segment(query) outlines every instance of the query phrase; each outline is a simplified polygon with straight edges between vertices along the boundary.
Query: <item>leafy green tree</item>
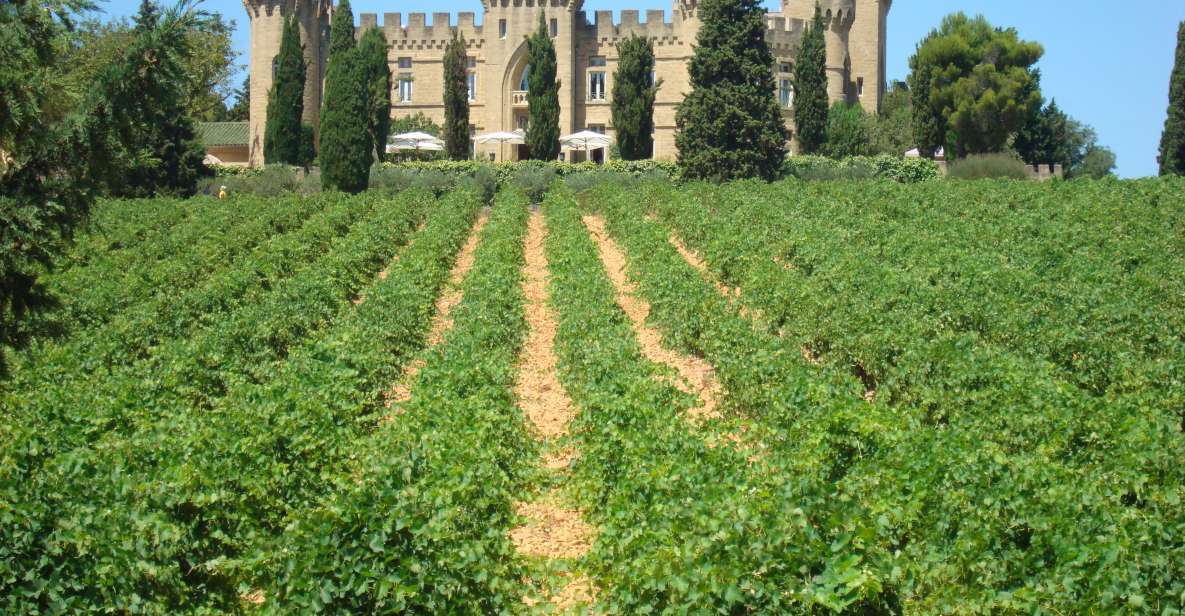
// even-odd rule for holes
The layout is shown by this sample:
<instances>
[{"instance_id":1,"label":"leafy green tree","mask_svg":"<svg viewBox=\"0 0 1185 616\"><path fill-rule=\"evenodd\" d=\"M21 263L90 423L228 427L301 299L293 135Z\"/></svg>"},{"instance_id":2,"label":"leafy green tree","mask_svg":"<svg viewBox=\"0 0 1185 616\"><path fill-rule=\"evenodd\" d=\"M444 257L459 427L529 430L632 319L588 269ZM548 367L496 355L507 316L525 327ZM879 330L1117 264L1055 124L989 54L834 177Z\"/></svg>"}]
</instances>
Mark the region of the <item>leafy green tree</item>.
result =
<instances>
[{"instance_id":1,"label":"leafy green tree","mask_svg":"<svg viewBox=\"0 0 1185 616\"><path fill-rule=\"evenodd\" d=\"M532 159L548 161L557 159L560 152L559 108L558 91L560 84L556 76L557 70L555 49L542 13L540 11L538 28L535 33L528 38L528 104L529 122L525 141Z\"/></svg>"},{"instance_id":2,"label":"leafy green tree","mask_svg":"<svg viewBox=\"0 0 1185 616\"><path fill-rule=\"evenodd\" d=\"M109 128L104 134L106 139L91 139L90 166L100 173L103 186L109 194L120 196L146 196L154 194L192 194L200 177L212 174L203 162L205 152L196 138L193 122L185 107L187 87L190 83L183 60L191 51L192 32L203 27L209 15L196 9L193 0L185 0L161 14L152 2L145 2L135 20L135 37L117 60L98 73L86 105L90 115L101 119Z\"/></svg>"},{"instance_id":3,"label":"leafy green tree","mask_svg":"<svg viewBox=\"0 0 1185 616\"><path fill-rule=\"evenodd\" d=\"M1112 151L1098 144L1097 135L1093 128L1070 117L1057 106L1055 100L1035 114L1017 134L1012 146L1027 164L1061 164L1066 178L1083 177L1103 177L1111 173L1115 164L1115 156Z\"/></svg>"},{"instance_id":4,"label":"leafy green tree","mask_svg":"<svg viewBox=\"0 0 1185 616\"><path fill-rule=\"evenodd\" d=\"M1095 145L1087 149L1081 161L1072 171L1069 177L1089 177L1098 179L1112 175L1116 166L1117 158L1115 153L1107 147Z\"/></svg>"},{"instance_id":5,"label":"leafy green tree","mask_svg":"<svg viewBox=\"0 0 1185 616\"><path fill-rule=\"evenodd\" d=\"M399 117L392 120L390 134L401 134L411 132L424 132L440 138L443 133L443 128L421 112L416 112L415 114ZM442 152L438 151L424 150L417 151L413 150L399 150L391 156L395 160L438 160L442 158Z\"/></svg>"},{"instance_id":6,"label":"leafy green tree","mask_svg":"<svg viewBox=\"0 0 1185 616\"><path fill-rule=\"evenodd\" d=\"M1179 25L1175 62L1170 81L1168 113L1162 137L1158 159L1161 175L1185 175L1185 21Z\"/></svg>"},{"instance_id":7,"label":"leafy green tree","mask_svg":"<svg viewBox=\"0 0 1185 616\"><path fill-rule=\"evenodd\" d=\"M366 60L358 48L342 51L333 56L328 67L321 121L320 150L319 156L322 186L326 190L339 190L347 192L359 192L366 189L372 160L373 141L368 131L367 115L369 104Z\"/></svg>"},{"instance_id":8,"label":"leafy green tree","mask_svg":"<svg viewBox=\"0 0 1185 616\"><path fill-rule=\"evenodd\" d=\"M824 148L827 138L829 118L826 69L826 53L824 35L824 24L821 8L817 4L815 14L812 24L804 34L794 68L795 73L794 82L795 87L794 108L795 125L800 149L804 154L814 154Z\"/></svg>"},{"instance_id":9,"label":"leafy green tree","mask_svg":"<svg viewBox=\"0 0 1185 616\"><path fill-rule=\"evenodd\" d=\"M54 257L65 249L73 228L83 220L95 196L86 158L78 154L87 149L86 138L106 128L95 119L71 114L70 83L60 69L71 48L70 25L90 6L83 0L65 0L53 3L19 2L0 7L0 118L0 244L6 248L0 251L0 376L8 376L4 347L20 348L28 343L30 318L56 304L41 278L53 268Z\"/></svg>"},{"instance_id":10,"label":"leafy green tree","mask_svg":"<svg viewBox=\"0 0 1185 616\"><path fill-rule=\"evenodd\" d=\"M617 44L619 59L613 80L614 86L611 103L612 122L616 131L618 154L623 160L640 160L649 158L653 155L654 103L660 83L652 83L655 61L652 41L647 38L632 35Z\"/></svg>"},{"instance_id":11,"label":"leafy green tree","mask_svg":"<svg viewBox=\"0 0 1185 616\"><path fill-rule=\"evenodd\" d=\"M820 151L824 155L836 159L854 156L862 156L870 154L869 133L870 120L860 105L838 101L830 107L826 132L826 141Z\"/></svg>"},{"instance_id":12,"label":"leafy green tree","mask_svg":"<svg viewBox=\"0 0 1185 616\"><path fill-rule=\"evenodd\" d=\"M443 67L444 97L445 116L444 135L448 157L453 160L467 160L470 150L469 133L469 113L467 71L467 58L465 44L457 31L445 49Z\"/></svg>"},{"instance_id":13,"label":"leafy green tree","mask_svg":"<svg viewBox=\"0 0 1185 616\"><path fill-rule=\"evenodd\" d=\"M388 61L388 45L382 30L370 27L363 35L358 45L358 50L365 64L368 94L367 129L372 145L372 154L375 161L383 160L391 119L391 73Z\"/></svg>"},{"instance_id":14,"label":"leafy green tree","mask_svg":"<svg viewBox=\"0 0 1185 616\"><path fill-rule=\"evenodd\" d=\"M1020 40L1016 29L994 28L982 15L971 19L961 12L946 16L938 29L932 31L920 44L910 63L911 70L910 85L914 93L914 126L923 154L940 144L946 144L948 157L1003 150L1011 137L1041 103L1040 89L1032 86L1038 76L1032 67L1043 54L1042 45Z\"/></svg>"},{"instance_id":15,"label":"leafy green tree","mask_svg":"<svg viewBox=\"0 0 1185 616\"><path fill-rule=\"evenodd\" d=\"M873 154L887 154L900 157L907 151L915 147L916 141L914 137L912 111L912 95L906 82L896 81L889 85L882 99L880 112L871 118L869 130L870 149Z\"/></svg>"},{"instance_id":16,"label":"leafy green tree","mask_svg":"<svg viewBox=\"0 0 1185 616\"><path fill-rule=\"evenodd\" d=\"M234 91L234 102L226 111L225 115L221 119L224 121L249 121L250 97L250 76L244 78L242 86Z\"/></svg>"},{"instance_id":17,"label":"leafy green tree","mask_svg":"<svg viewBox=\"0 0 1185 616\"><path fill-rule=\"evenodd\" d=\"M332 15L329 38L329 66L332 67L334 56L342 52L353 49L356 47L354 24L354 18L349 0L341 0Z\"/></svg>"},{"instance_id":18,"label":"leafy green tree","mask_svg":"<svg viewBox=\"0 0 1185 616\"><path fill-rule=\"evenodd\" d=\"M688 177L721 180L750 177L772 179L778 175L784 160L788 135L781 109L775 95L772 55L765 39L765 16L763 6L756 0L703 0L699 6L701 24L689 70L692 90L679 105L676 116L678 159Z\"/></svg>"},{"instance_id":19,"label":"leafy green tree","mask_svg":"<svg viewBox=\"0 0 1185 616\"><path fill-rule=\"evenodd\" d=\"M264 158L266 163L299 164L301 157L301 125L304 108L304 94L307 69L297 19L285 19L279 53L275 60L276 70L268 100L264 146Z\"/></svg>"},{"instance_id":20,"label":"leafy green tree","mask_svg":"<svg viewBox=\"0 0 1185 616\"><path fill-rule=\"evenodd\" d=\"M188 82L184 90L184 106L190 117L200 121L226 120L226 103L235 93L233 82L235 72L240 68L236 63L238 53L234 50L231 38L235 28L234 21L224 21L220 16L210 15L186 35L189 40L187 53L178 58ZM99 71L104 67L120 60L136 35L133 23L126 19L106 21L87 19L80 22L70 35L71 44L59 65L65 73L72 105L76 108L83 103Z\"/></svg>"}]
</instances>

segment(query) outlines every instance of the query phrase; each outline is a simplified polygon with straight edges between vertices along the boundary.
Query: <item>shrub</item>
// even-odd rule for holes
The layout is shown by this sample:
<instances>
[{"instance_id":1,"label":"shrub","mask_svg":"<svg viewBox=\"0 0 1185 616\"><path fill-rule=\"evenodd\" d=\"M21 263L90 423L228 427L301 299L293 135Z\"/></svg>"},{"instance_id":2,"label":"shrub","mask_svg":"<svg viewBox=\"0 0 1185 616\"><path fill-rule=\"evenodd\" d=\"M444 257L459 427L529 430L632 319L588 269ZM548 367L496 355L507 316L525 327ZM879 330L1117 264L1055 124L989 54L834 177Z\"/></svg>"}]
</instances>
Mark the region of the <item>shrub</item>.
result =
<instances>
[{"instance_id":1,"label":"shrub","mask_svg":"<svg viewBox=\"0 0 1185 616\"><path fill-rule=\"evenodd\" d=\"M306 173L302 168L276 164L256 169L225 167L220 167L218 177L204 179L199 185L198 190L199 194L215 196L219 193L221 187L225 186L230 194L252 194L260 196L274 196L290 193L310 194L320 192L320 176L317 170Z\"/></svg>"},{"instance_id":2,"label":"shrub","mask_svg":"<svg viewBox=\"0 0 1185 616\"><path fill-rule=\"evenodd\" d=\"M1021 179L1030 179L1030 174L1027 165L1013 154L1009 153L997 153L993 154L974 155L952 162L949 167L947 176L952 179L970 180L994 178Z\"/></svg>"},{"instance_id":3,"label":"shrub","mask_svg":"<svg viewBox=\"0 0 1185 616\"><path fill-rule=\"evenodd\" d=\"M513 178L513 184L525 193L533 204L542 202L543 196L558 176L554 165L540 164L525 164L519 167Z\"/></svg>"},{"instance_id":4,"label":"shrub","mask_svg":"<svg viewBox=\"0 0 1185 616\"><path fill-rule=\"evenodd\" d=\"M823 155L834 158L866 155L870 153L869 118L860 105L842 102L837 102L830 108L827 119L826 140L820 150Z\"/></svg>"},{"instance_id":5,"label":"shrub","mask_svg":"<svg viewBox=\"0 0 1185 616\"><path fill-rule=\"evenodd\" d=\"M783 166L784 176L815 181L834 180L885 179L908 184L932 180L939 176L938 166L932 161L919 158L905 158L887 155L871 157L851 157L837 160L816 156L796 156L787 158Z\"/></svg>"}]
</instances>

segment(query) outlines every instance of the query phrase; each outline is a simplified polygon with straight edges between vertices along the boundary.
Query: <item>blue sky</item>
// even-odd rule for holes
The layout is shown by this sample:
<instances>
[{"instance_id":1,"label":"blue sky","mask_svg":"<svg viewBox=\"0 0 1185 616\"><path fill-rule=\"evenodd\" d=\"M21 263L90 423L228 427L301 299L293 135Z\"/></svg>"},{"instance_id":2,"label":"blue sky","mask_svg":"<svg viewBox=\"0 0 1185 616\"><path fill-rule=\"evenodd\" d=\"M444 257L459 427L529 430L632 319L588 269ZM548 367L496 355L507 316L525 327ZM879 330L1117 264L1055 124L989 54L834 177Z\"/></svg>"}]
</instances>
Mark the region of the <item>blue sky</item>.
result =
<instances>
[{"instance_id":1,"label":"blue sky","mask_svg":"<svg viewBox=\"0 0 1185 616\"><path fill-rule=\"evenodd\" d=\"M904 79L908 73L908 60L919 40L938 24L944 14L958 10L986 15L994 25L1016 27L1024 39L1040 41L1047 51L1041 62L1044 95L1055 98L1067 113L1097 129L1101 142L1117 152L1120 176L1135 177L1155 174L1157 149L1166 113L1168 86L1178 23L1185 19L1185 0L1144 0L1133 5L1111 0L1093 0L1038 2L1019 0L897 0L890 12L888 30L888 74L891 79ZM477 0L398 1L394 0L352 0L354 13L474 11L480 20L481 3ZM248 24L241 0L204 0L203 7L238 23L234 46L242 53L240 64L247 64ZM670 4L653 0L586 0L584 10L666 9L670 18ZM135 13L140 0L113 0L99 5L111 17ZM765 2L771 11L781 8L777 0Z\"/></svg>"}]
</instances>

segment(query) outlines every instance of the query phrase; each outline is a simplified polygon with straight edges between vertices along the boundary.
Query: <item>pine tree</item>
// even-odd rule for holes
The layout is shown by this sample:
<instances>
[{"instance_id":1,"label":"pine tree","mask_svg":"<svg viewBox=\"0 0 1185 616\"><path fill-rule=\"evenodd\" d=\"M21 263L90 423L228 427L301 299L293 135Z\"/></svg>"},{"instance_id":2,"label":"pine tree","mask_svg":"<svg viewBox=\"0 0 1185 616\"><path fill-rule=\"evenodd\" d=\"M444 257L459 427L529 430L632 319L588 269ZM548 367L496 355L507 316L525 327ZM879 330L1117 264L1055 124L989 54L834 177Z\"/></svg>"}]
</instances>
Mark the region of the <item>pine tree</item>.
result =
<instances>
[{"instance_id":1,"label":"pine tree","mask_svg":"<svg viewBox=\"0 0 1185 616\"><path fill-rule=\"evenodd\" d=\"M349 0L341 0L332 15L329 40L329 50L328 54L330 67L332 67L334 55L355 48L354 18Z\"/></svg>"},{"instance_id":2,"label":"pine tree","mask_svg":"<svg viewBox=\"0 0 1185 616\"><path fill-rule=\"evenodd\" d=\"M306 75L306 64L297 21L295 17L285 20L279 53L275 60L276 70L268 101L264 145L264 158L266 163L297 165L301 160L301 124L304 108L304 95Z\"/></svg>"},{"instance_id":3,"label":"pine tree","mask_svg":"<svg viewBox=\"0 0 1185 616\"><path fill-rule=\"evenodd\" d=\"M106 139L91 139L90 163L108 194L119 196L147 196L155 194L192 195L199 178L212 173L204 164L204 150L196 137L192 119L186 109L185 100L191 81L184 68L184 57L191 52L189 35L207 24L210 15L194 9L192 2L183 2L162 14L152 2L144 2L134 22L135 36L119 58L106 66L97 75L87 103L90 115L107 125Z\"/></svg>"},{"instance_id":4,"label":"pine tree","mask_svg":"<svg viewBox=\"0 0 1185 616\"><path fill-rule=\"evenodd\" d=\"M366 189L372 160L373 142L367 128L367 115L369 99L366 62L359 49L349 49L334 55L328 68L321 122L320 149L320 164L323 189L359 192Z\"/></svg>"},{"instance_id":5,"label":"pine tree","mask_svg":"<svg viewBox=\"0 0 1185 616\"><path fill-rule=\"evenodd\" d=\"M795 72L794 114L799 146L804 154L813 154L819 152L826 144L829 117L826 69L826 52L824 36L824 22L820 7L816 5L815 15L811 26L804 35L794 68Z\"/></svg>"},{"instance_id":6,"label":"pine tree","mask_svg":"<svg viewBox=\"0 0 1185 616\"><path fill-rule=\"evenodd\" d=\"M467 58L464 41L460 37L458 32L454 31L453 37L446 47L443 65L444 99L445 114L444 135L448 157L453 160L466 160L469 156L469 114L467 72Z\"/></svg>"},{"instance_id":7,"label":"pine tree","mask_svg":"<svg viewBox=\"0 0 1185 616\"><path fill-rule=\"evenodd\" d=\"M1168 117L1167 117L1160 147L1159 162L1161 175L1185 175L1185 21L1179 27L1175 62L1170 81Z\"/></svg>"},{"instance_id":8,"label":"pine tree","mask_svg":"<svg viewBox=\"0 0 1185 616\"><path fill-rule=\"evenodd\" d=\"M367 129L372 145L372 154L375 160L382 160L385 153L386 143L391 120L391 73L388 61L388 45L382 30L370 27L363 35L358 45L358 50L365 65L368 91Z\"/></svg>"},{"instance_id":9,"label":"pine tree","mask_svg":"<svg viewBox=\"0 0 1185 616\"><path fill-rule=\"evenodd\" d=\"M784 161L787 131L775 93L773 58L765 38L766 23L763 5L756 0L703 0L699 6L701 25L689 70L692 90L679 106L676 116L678 159L688 177L722 180L749 177L771 179L777 176Z\"/></svg>"},{"instance_id":10,"label":"pine tree","mask_svg":"<svg viewBox=\"0 0 1185 616\"><path fill-rule=\"evenodd\" d=\"M559 103L558 96L559 82L556 77L557 69L555 49L545 22L543 12L540 13L538 30L528 39L528 99L529 121L526 140L532 159L548 161L557 159L560 152L559 135Z\"/></svg>"},{"instance_id":11,"label":"pine tree","mask_svg":"<svg viewBox=\"0 0 1185 616\"><path fill-rule=\"evenodd\" d=\"M651 158L653 151L653 111L656 92L661 83L652 83L655 61L652 43L649 39L632 35L618 44L619 62L614 77L614 87L611 104L612 121L617 135L617 142L620 155L624 160L638 160Z\"/></svg>"},{"instance_id":12,"label":"pine tree","mask_svg":"<svg viewBox=\"0 0 1185 616\"><path fill-rule=\"evenodd\" d=\"M930 97L932 80L930 66L915 65L913 57L909 63L912 70L908 78L912 100L912 122L915 142L921 156L927 158L934 158L939 148L943 146L946 133L946 122L944 114L933 106Z\"/></svg>"}]
</instances>

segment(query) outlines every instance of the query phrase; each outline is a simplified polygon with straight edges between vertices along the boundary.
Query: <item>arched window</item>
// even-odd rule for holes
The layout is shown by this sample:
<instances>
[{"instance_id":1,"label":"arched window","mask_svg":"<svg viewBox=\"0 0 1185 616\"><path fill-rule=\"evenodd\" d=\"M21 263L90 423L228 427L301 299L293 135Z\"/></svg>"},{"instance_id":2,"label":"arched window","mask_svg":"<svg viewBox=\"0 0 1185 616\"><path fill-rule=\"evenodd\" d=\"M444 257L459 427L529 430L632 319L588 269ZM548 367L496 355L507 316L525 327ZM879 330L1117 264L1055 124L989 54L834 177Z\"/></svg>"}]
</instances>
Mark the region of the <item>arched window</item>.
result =
<instances>
[{"instance_id":1,"label":"arched window","mask_svg":"<svg viewBox=\"0 0 1185 616\"><path fill-rule=\"evenodd\" d=\"M530 66L528 63L524 68L521 74L519 82L519 91L528 91L529 87L528 80L528 75L530 70Z\"/></svg>"}]
</instances>

